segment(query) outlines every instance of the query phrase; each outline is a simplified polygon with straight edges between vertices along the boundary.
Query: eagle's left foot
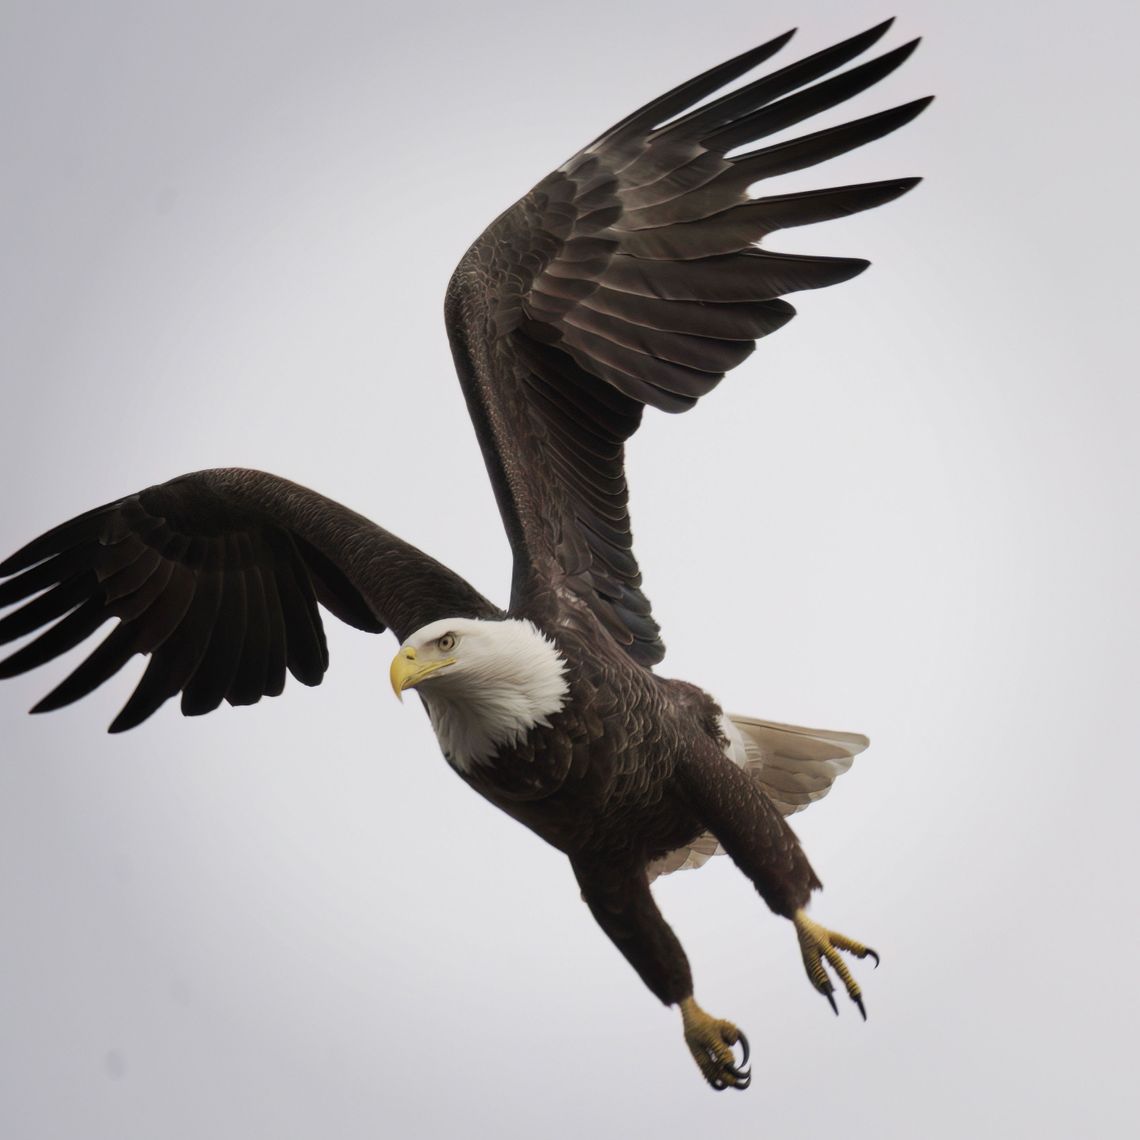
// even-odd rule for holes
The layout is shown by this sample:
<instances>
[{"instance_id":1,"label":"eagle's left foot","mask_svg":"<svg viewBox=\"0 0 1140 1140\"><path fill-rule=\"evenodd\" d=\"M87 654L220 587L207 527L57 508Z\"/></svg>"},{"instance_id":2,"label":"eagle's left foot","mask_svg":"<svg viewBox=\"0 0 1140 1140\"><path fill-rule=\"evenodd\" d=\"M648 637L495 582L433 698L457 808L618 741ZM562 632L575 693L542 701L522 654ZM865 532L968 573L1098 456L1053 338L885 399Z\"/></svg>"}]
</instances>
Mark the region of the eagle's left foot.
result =
<instances>
[{"instance_id":1,"label":"eagle's left foot","mask_svg":"<svg viewBox=\"0 0 1140 1140\"><path fill-rule=\"evenodd\" d=\"M735 1025L726 1020L713 1018L697 1005L691 996L680 1002L685 1040L705 1079L717 1092L729 1087L741 1090L746 1089L751 1083L750 1069L746 1067L750 1054L747 1038ZM742 1049L741 1062L736 1064L732 1046L739 1042Z\"/></svg>"},{"instance_id":2,"label":"eagle's left foot","mask_svg":"<svg viewBox=\"0 0 1140 1140\"><path fill-rule=\"evenodd\" d=\"M800 908L793 919L799 940L805 968L812 985L827 998L834 1012L839 1014L833 995L834 987L823 965L825 958L838 975L851 999L857 1006L864 1020L866 1016L860 988L837 951L844 950L859 958L872 957L877 968L880 958L875 951L839 933L828 930L812 920Z\"/></svg>"}]
</instances>

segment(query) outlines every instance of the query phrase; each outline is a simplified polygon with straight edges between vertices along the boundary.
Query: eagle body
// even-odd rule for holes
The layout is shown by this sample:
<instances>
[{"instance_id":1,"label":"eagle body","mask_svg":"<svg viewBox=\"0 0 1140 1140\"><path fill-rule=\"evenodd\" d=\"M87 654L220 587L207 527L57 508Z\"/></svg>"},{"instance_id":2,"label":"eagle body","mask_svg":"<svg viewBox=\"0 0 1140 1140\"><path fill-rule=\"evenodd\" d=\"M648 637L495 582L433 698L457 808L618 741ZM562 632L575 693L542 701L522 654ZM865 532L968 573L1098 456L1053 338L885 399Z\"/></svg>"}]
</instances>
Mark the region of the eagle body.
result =
<instances>
[{"instance_id":1,"label":"eagle body","mask_svg":"<svg viewBox=\"0 0 1140 1140\"><path fill-rule=\"evenodd\" d=\"M767 853L782 852L779 868L772 868L761 858L754 869L765 900L776 913L788 917L807 903L810 892L819 884L790 827L768 799L741 774L741 785L731 786L729 778L740 771L725 755L727 743L720 727L720 708L706 693L683 681L658 679L651 693L631 693L631 704L591 725L572 710L552 718L550 726L537 726L523 743L500 751L493 763L462 774L471 787L568 856L574 864L642 876L647 866L692 842L709 829L708 810L697 809L692 786L710 778L721 780L725 815L736 812L758 833L754 838ZM630 734L630 721L639 727Z\"/></svg>"},{"instance_id":2,"label":"eagle body","mask_svg":"<svg viewBox=\"0 0 1140 1140\"><path fill-rule=\"evenodd\" d=\"M530 620L480 622L445 618L412 636L392 667L395 688L418 687L449 763L472 788L569 857L589 905L602 923L636 912L639 899L648 897L647 867L696 840L716 820L716 832L774 911L791 918L819 883L788 824L753 779L732 762L721 709L710 696L691 683L659 677L618 654L594 658L590 651L597 639L574 632L573 605L554 636ZM651 970L641 970L651 989L668 1004L682 1000L691 981L683 951L654 907L652 914L663 938ZM480 755L455 748L463 733L441 728L443 707L455 718L466 713L487 750ZM485 740L483 705L504 709L514 695L513 707L532 710L526 720L501 714L502 741ZM447 638L449 662L421 676L403 673L403 668L430 669L434 644ZM536 688L553 693L555 678L565 685L554 704L542 705L531 698ZM639 950L637 939L615 940L627 955ZM469 667L470 641L480 645ZM587 613L578 617L587 628L595 619Z\"/></svg>"},{"instance_id":3,"label":"eagle body","mask_svg":"<svg viewBox=\"0 0 1140 1140\"><path fill-rule=\"evenodd\" d=\"M186 716L279 695L289 674L307 686L321 683L329 662L321 609L368 634L391 630L401 645L390 669L394 690L419 692L448 763L472 788L569 857L586 906L655 996L680 1009L686 1045L713 1088L748 1088L747 1040L733 1023L712 1017L696 1005L688 959L650 894L651 878L726 852L776 914L792 919L811 984L835 1007L830 968L863 1013L861 991L838 952L864 957L874 951L807 918L804 907L820 883L784 817L821 797L867 743L866 738L726 714L697 686L654 673L666 652L633 549L624 446L649 409L686 412L795 314L785 295L844 282L867 268L865 260L774 252L762 243L777 230L836 219L892 201L916 186L917 178L791 190L761 185L837 157L911 122L929 98L797 134L798 125L868 90L910 57L917 40L847 68L886 33L890 21L792 63L745 78L788 43L790 32L668 90L597 137L492 222L461 259L446 291L445 316L454 362L514 558L507 606L488 600L459 574L352 509L278 476L237 467L193 472L96 507L48 531L0 564L0 644L30 638L0 663L0 678L23 673L67 653L114 619L107 636L31 711L44 713L81 699L138 655L147 667L109 731L134 729L176 695Z\"/></svg>"}]
</instances>

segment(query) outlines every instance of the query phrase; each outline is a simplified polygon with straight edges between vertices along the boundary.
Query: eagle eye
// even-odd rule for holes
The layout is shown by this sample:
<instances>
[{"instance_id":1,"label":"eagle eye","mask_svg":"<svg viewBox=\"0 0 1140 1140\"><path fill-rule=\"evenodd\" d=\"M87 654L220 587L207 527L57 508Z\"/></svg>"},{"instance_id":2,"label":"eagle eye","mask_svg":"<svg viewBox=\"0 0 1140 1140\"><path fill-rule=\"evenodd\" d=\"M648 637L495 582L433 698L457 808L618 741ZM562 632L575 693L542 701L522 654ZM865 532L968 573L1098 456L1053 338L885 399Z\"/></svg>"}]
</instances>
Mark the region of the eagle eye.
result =
<instances>
[{"instance_id":1,"label":"eagle eye","mask_svg":"<svg viewBox=\"0 0 1140 1140\"><path fill-rule=\"evenodd\" d=\"M439 638L436 643L439 649L444 652L449 652L456 646L456 636L452 633L446 633Z\"/></svg>"}]
</instances>

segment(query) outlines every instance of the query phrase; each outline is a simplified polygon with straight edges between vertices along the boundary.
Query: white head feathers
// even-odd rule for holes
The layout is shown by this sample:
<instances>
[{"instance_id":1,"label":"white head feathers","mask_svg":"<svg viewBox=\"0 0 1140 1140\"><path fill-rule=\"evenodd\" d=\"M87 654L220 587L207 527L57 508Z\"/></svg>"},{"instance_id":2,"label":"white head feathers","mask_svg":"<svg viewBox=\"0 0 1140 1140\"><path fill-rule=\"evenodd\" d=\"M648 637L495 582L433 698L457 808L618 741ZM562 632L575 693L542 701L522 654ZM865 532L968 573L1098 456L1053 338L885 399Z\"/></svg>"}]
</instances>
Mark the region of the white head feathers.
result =
<instances>
[{"instance_id":1,"label":"white head feathers","mask_svg":"<svg viewBox=\"0 0 1140 1140\"><path fill-rule=\"evenodd\" d=\"M419 661L447 658L454 661L425 677L417 686L425 704L441 747L451 763L461 771L469 771L473 765L490 761L501 746L518 743L535 725L549 725L549 718L564 707L570 687L564 676L567 664L553 643L531 622L517 619L493 621L456 618L437 621L418 630L406 640L401 650L414 649Z\"/></svg>"}]
</instances>

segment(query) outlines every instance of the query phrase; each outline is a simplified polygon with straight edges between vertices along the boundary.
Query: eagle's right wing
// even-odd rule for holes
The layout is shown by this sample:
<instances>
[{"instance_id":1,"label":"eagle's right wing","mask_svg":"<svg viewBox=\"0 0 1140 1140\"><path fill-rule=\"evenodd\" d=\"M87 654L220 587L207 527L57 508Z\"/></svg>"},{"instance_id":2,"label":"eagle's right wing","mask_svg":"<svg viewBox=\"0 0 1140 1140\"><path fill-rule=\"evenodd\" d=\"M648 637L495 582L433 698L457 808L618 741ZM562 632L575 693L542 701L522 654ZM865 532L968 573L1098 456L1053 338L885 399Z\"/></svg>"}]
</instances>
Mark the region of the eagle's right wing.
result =
<instances>
[{"instance_id":1,"label":"eagle's right wing","mask_svg":"<svg viewBox=\"0 0 1140 1140\"><path fill-rule=\"evenodd\" d=\"M249 704L283 691L286 669L305 685L320 684L328 665L328 652L318 602L343 621L370 633L390 628L401 641L420 627L447 615L497 619L503 613L445 566L355 512L304 487L264 472L221 468L182 476L90 511L56 527L0 563L0 608L26 603L0 621L0 645L47 627L40 635L0 663L0 678L18 675L70 651L112 617L119 620L103 642L31 711L48 711L72 703L103 683L137 653L151 658L134 693L110 726L112 733L136 726L179 691L184 715L207 713L222 703Z\"/></svg>"}]
</instances>

